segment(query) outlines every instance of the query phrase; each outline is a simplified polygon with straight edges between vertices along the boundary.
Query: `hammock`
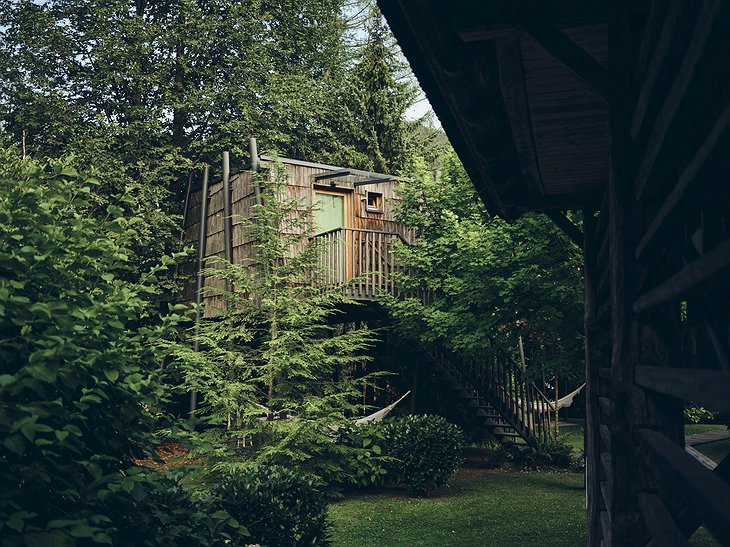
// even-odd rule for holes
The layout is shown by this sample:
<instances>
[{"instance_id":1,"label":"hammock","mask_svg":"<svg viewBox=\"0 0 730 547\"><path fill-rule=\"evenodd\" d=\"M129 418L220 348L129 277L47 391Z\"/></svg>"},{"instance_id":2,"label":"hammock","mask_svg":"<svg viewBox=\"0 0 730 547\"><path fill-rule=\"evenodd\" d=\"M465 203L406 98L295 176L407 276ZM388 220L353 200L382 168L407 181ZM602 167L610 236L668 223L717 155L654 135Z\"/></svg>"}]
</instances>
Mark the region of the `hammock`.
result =
<instances>
[{"instance_id":1,"label":"hammock","mask_svg":"<svg viewBox=\"0 0 730 547\"><path fill-rule=\"evenodd\" d=\"M363 417L355 421L355 425L362 425L373 422L378 422L383 420L404 398L410 394L410 390L403 395L403 396L393 403L378 411L369 415Z\"/></svg>"},{"instance_id":2,"label":"hammock","mask_svg":"<svg viewBox=\"0 0 730 547\"><path fill-rule=\"evenodd\" d=\"M575 397L582 391L586 384L585 383L578 388L564 397L558 399L558 409L560 409L571 406ZM543 400L533 401L529 406L530 408L534 408L539 412L555 411L555 401L549 401L545 399ZM517 404L521 407L523 403L522 399L517 399Z\"/></svg>"},{"instance_id":3,"label":"hammock","mask_svg":"<svg viewBox=\"0 0 730 547\"><path fill-rule=\"evenodd\" d=\"M561 408L572 406L573 400L582 390L585 387L586 383L584 383L578 388L569 394L563 397L558 399L557 404L558 402L558 409L563 409ZM555 403L551 401L550 405L553 410L555 409Z\"/></svg>"}]
</instances>

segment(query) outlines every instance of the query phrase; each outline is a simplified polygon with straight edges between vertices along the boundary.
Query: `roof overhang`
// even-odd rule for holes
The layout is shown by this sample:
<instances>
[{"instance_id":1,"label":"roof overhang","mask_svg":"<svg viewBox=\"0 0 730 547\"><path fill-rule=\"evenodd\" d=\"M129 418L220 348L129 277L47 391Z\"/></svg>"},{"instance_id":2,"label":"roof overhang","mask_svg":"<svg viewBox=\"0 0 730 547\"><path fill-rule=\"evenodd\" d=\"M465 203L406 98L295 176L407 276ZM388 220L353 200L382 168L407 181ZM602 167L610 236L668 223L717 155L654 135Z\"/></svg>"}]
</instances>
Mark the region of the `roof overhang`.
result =
<instances>
[{"instance_id":1,"label":"roof overhang","mask_svg":"<svg viewBox=\"0 0 730 547\"><path fill-rule=\"evenodd\" d=\"M478 3L468 0L379 0L380 6L414 72L489 211L511 220L528 210L563 210L597 205L608 181L609 134L608 103L613 92L607 64L608 47L606 2L595 0L486 0ZM639 0L631 6L637 17L645 17L646 2Z\"/></svg>"}]
</instances>

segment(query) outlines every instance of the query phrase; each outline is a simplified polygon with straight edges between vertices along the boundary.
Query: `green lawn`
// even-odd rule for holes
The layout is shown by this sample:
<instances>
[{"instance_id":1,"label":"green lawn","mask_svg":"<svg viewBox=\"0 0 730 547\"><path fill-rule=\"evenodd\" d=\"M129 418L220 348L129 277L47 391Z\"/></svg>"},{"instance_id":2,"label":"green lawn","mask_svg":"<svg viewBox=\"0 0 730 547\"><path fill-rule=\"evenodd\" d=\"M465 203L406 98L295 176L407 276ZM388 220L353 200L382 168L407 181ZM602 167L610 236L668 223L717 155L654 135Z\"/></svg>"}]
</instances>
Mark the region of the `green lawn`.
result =
<instances>
[{"instance_id":1,"label":"green lawn","mask_svg":"<svg viewBox=\"0 0 730 547\"><path fill-rule=\"evenodd\" d=\"M565 426L561 426L559 432L559 440L570 446L573 452L579 452L584 450L584 431L582 426L575 424L577 425Z\"/></svg>"},{"instance_id":2,"label":"green lawn","mask_svg":"<svg viewBox=\"0 0 730 547\"><path fill-rule=\"evenodd\" d=\"M584 435L583 428L579 425L572 425L574 426L561 427L559 439L571 447L574 452L583 450ZM725 429L727 426L723 424L685 424L685 436L713 431ZM719 441L716 443L710 443L706 445L700 445L696 448L705 454L705 449L699 447L707 447L711 450L715 449L711 445L717 445L716 453L727 454L730 450L730 443L726 447L723 443L727 441ZM713 457L708 454L709 457Z\"/></svg>"},{"instance_id":3,"label":"green lawn","mask_svg":"<svg viewBox=\"0 0 730 547\"><path fill-rule=\"evenodd\" d=\"M727 426L723 424L685 424L685 434L686 436L708 432L717 430L726 429Z\"/></svg>"},{"instance_id":4,"label":"green lawn","mask_svg":"<svg viewBox=\"0 0 730 547\"><path fill-rule=\"evenodd\" d=\"M371 494L358 494L330 505L330 513L333 523L333 544L338 547L457 546L508 545L533 546L582 546L586 543L583 474L554 471L535 472L470 469L464 468L452 479L450 488L438 490L427 498L411 497L406 490L394 489Z\"/></svg>"}]
</instances>

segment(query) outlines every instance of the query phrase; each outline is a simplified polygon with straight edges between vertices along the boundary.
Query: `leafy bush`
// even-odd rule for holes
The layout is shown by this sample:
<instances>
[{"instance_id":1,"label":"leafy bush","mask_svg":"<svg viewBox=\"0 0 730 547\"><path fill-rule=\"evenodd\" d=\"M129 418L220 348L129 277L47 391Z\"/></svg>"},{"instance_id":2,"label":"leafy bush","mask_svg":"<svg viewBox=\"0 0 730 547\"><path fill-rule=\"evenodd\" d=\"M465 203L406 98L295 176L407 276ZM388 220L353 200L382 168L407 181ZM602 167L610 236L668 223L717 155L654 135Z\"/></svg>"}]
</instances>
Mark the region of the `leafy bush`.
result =
<instances>
[{"instance_id":1,"label":"leafy bush","mask_svg":"<svg viewBox=\"0 0 730 547\"><path fill-rule=\"evenodd\" d=\"M149 410L165 398L160 381L160 356L154 348L179 317L159 318L157 311L157 275L166 268L160 265L135 282L124 280L136 219L122 217L122 207L109 205L106 219L101 220L88 216L90 190L97 183L93 176L79 174L69 162L45 166L19 159L14 150L0 150L0 395L0 535L10 545L68 545L78 540L112 543L114 507L107 501L123 491L142 504L152 488L131 460L152 446L150 431L154 424ZM125 202L126 196L116 196L116 201Z\"/></svg>"},{"instance_id":2,"label":"leafy bush","mask_svg":"<svg viewBox=\"0 0 730 547\"><path fill-rule=\"evenodd\" d=\"M387 421L384 426L385 446L385 454L396 459L392 466L392 477L411 486L414 492L423 495L427 490L443 486L451 475L456 472L462 462L463 440L461 430L440 416L426 415L412 415Z\"/></svg>"},{"instance_id":3,"label":"leafy bush","mask_svg":"<svg viewBox=\"0 0 730 547\"><path fill-rule=\"evenodd\" d=\"M684 413L685 423L694 423L692 424L712 422L717 418L717 414L710 411L702 407L690 404L687 404L684 409Z\"/></svg>"},{"instance_id":4,"label":"leafy bush","mask_svg":"<svg viewBox=\"0 0 730 547\"><path fill-rule=\"evenodd\" d=\"M133 488L117 488L105 495L102 505L95 509L109 517L108 530L114 545L126 547L142 546L157 547L169 546L190 547L237 545L240 539L248 535L246 529L225 511L212 509L205 503L195 503L177 479L152 471L136 468L132 481Z\"/></svg>"},{"instance_id":5,"label":"leafy bush","mask_svg":"<svg viewBox=\"0 0 730 547\"><path fill-rule=\"evenodd\" d=\"M537 450L529 446L521 445L514 445L509 450L513 463L519 466L539 468L540 467L554 467L567 468L574 464L571 447L562 441L558 440L543 444Z\"/></svg>"},{"instance_id":6,"label":"leafy bush","mask_svg":"<svg viewBox=\"0 0 730 547\"><path fill-rule=\"evenodd\" d=\"M250 534L248 541L264 545L282 547L298 545L328 545L327 504L313 477L306 475L301 475L280 466L260 466L252 465L238 472L226 475L211 489L209 502L213 509L225 511L246 527Z\"/></svg>"},{"instance_id":7,"label":"leafy bush","mask_svg":"<svg viewBox=\"0 0 730 547\"><path fill-rule=\"evenodd\" d=\"M384 422L374 422L365 425L349 428L341 433L339 441L351 448L351 457L345 462L344 471L345 479L343 483L360 488L364 488L382 485L388 476L388 469L395 461L393 457L384 454L383 447L386 442L384 427Z\"/></svg>"}]
</instances>

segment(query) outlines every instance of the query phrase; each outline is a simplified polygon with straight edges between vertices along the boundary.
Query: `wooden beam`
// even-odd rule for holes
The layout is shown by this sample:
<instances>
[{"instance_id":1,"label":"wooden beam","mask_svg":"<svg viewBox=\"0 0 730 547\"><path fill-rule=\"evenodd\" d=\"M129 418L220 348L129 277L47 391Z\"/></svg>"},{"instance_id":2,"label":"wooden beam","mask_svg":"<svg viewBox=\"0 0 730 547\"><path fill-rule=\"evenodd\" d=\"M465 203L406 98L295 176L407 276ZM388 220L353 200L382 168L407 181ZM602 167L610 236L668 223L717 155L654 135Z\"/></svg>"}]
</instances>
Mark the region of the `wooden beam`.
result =
<instances>
[{"instance_id":1,"label":"wooden beam","mask_svg":"<svg viewBox=\"0 0 730 547\"><path fill-rule=\"evenodd\" d=\"M713 411L730 411L730 372L706 369L677 368L660 366L636 366L634 380L637 385L655 392L674 397L683 401L690 401L705 407Z\"/></svg>"},{"instance_id":2,"label":"wooden beam","mask_svg":"<svg viewBox=\"0 0 730 547\"><path fill-rule=\"evenodd\" d=\"M565 234L574 244L583 249L584 236L582 231L569 219L560 211L552 210L545 213Z\"/></svg>"},{"instance_id":3,"label":"wooden beam","mask_svg":"<svg viewBox=\"0 0 730 547\"><path fill-rule=\"evenodd\" d=\"M541 47L591 88L600 96L609 101L615 94L615 88L609 70L544 17L537 15L534 6L527 6L523 0L512 0L508 2L498 2L491 0L490 3L508 22L522 30L534 39Z\"/></svg>"},{"instance_id":4,"label":"wooden beam","mask_svg":"<svg viewBox=\"0 0 730 547\"><path fill-rule=\"evenodd\" d=\"M643 81L646 72L648 68L649 62L654 53L655 47L660 33L663 27L664 19L666 14L668 2L660 2L652 1L647 17L636 62L636 67L634 77L634 81L639 82ZM681 0L670 0L673 1L683 1Z\"/></svg>"},{"instance_id":5,"label":"wooden beam","mask_svg":"<svg viewBox=\"0 0 730 547\"><path fill-rule=\"evenodd\" d=\"M640 314L679 298L691 290L700 286L730 266L730 240L726 240L707 253L686 265L678 272L662 283L642 294L635 302L633 306L634 313Z\"/></svg>"},{"instance_id":6,"label":"wooden beam","mask_svg":"<svg viewBox=\"0 0 730 547\"><path fill-rule=\"evenodd\" d=\"M601 541L601 546L609 547L613 545L612 538L611 523L611 519L610 515L609 510L600 512L600 521L603 537Z\"/></svg>"},{"instance_id":7,"label":"wooden beam","mask_svg":"<svg viewBox=\"0 0 730 547\"><path fill-rule=\"evenodd\" d=\"M686 206L686 195L691 186L697 181L701 173L705 171L710 158L715 155L720 156L721 161L727 161L727 145L730 134L730 105L727 105L704 141L682 172L676 184L664 202L637 246L636 253L637 261L645 258L661 239L661 235L670 224L670 220L675 217L681 206Z\"/></svg>"},{"instance_id":8,"label":"wooden beam","mask_svg":"<svg viewBox=\"0 0 730 547\"><path fill-rule=\"evenodd\" d=\"M663 545L680 547L689 545L688 540L677 527L670 512L659 497L655 494L647 493L639 493L638 500L644 521L656 545L661 546Z\"/></svg>"},{"instance_id":9,"label":"wooden beam","mask_svg":"<svg viewBox=\"0 0 730 547\"><path fill-rule=\"evenodd\" d=\"M315 175L314 179L317 181L328 179L341 177L348 176L352 174L351 170L347 169L340 170L332 171L325 173Z\"/></svg>"},{"instance_id":10,"label":"wooden beam","mask_svg":"<svg viewBox=\"0 0 730 547\"><path fill-rule=\"evenodd\" d=\"M680 23L681 8L688 4L682 0L671 0L664 2L653 2L646 28L639 57L639 67L644 63L649 55L647 49L652 46L647 42L651 42L654 34L660 29L659 36L651 55L651 62L647 63L648 69L642 82L631 125L631 134L633 139L637 141L645 122L648 106L657 86L657 81L660 73L666 68L666 64L675 62L675 58L670 55L671 47L676 37L675 30ZM658 13L660 3L665 11Z\"/></svg>"},{"instance_id":11,"label":"wooden beam","mask_svg":"<svg viewBox=\"0 0 730 547\"><path fill-rule=\"evenodd\" d=\"M669 130L682 103L695 73L695 70L707 44L719 11L723 4L723 0L704 0L697 17L689 47L685 55L673 84L667 94L661 109L658 115L634 184L636 201L641 201L646 197L655 164L664 146Z\"/></svg>"},{"instance_id":12,"label":"wooden beam","mask_svg":"<svg viewBox=\"0 0 730 547\"><path fill-rule=\"evenodd\" d=\"M525 88L519 36L514 32L496 40L496 51L499 69L499 79L502 95L507 112L512 135L521 165L524 178L529 186L535 186L544 192L535 146L529 107Z\"/></svg>"},{"instance_id":13,"label":"wooden beam","mask_svg":"<svg viewBox=\"0 0 730 547\"><path fill-rule=\"evenodd\" d=\"M602 450L607 451L605 452L610 452L611 448L611 438L610 431L607 425L601 424L599 429L602 446Z\"/></svg>"},{"instance_id":14,"label":"wooden beam","mask_svg":"<svg viewBox=\"0 0 730 547\"><path fill-rule=\"evenodd\" d=\"M603 396L599 396L598 399L600 409L607 415L610 415L611 411L611 400L607 397Z\"/></svg>"},{"instance_id":15,"label":"wooden beam","mask_svg":"<svg viewBox=\"0 0 730 547\"><path fill-rule=\"evenodd\" d=\"M475 142L472 133L466 129L459 115L460 110L457 98L448 84L440 77L441 71L435 61L440 44L435 43L433 30L416 23L410 15L411 3L406 0L395 0L387 2L382 1L378 4L398 40L404 54L408 58L414 72L427 94L432 105L453 145L463 162L465 168L470 175L481 198L491 213L510 219L515 216L513 211L507 208L491 179L481 163L474 159L478 151L483 147L483 143ZM433 17L433 27L441 23ZM423 10L432 10L430 6L424 5Z\"/></svg>"},{"instance_id":16,"label":"wooden beam","mask_svg":"<svg viewBox=\"0 0 730 547\"><path fill-rule=\"evenodd\" d=\"M697 513L709 531L717 538L726 538L728 529L730 529L730 486L717 476L699 464L678 445L656 431L641 428L636 433L641 446L652 462L660 468L662 475L674 488L692 501Z\"/></svg>"}]
</instances>

